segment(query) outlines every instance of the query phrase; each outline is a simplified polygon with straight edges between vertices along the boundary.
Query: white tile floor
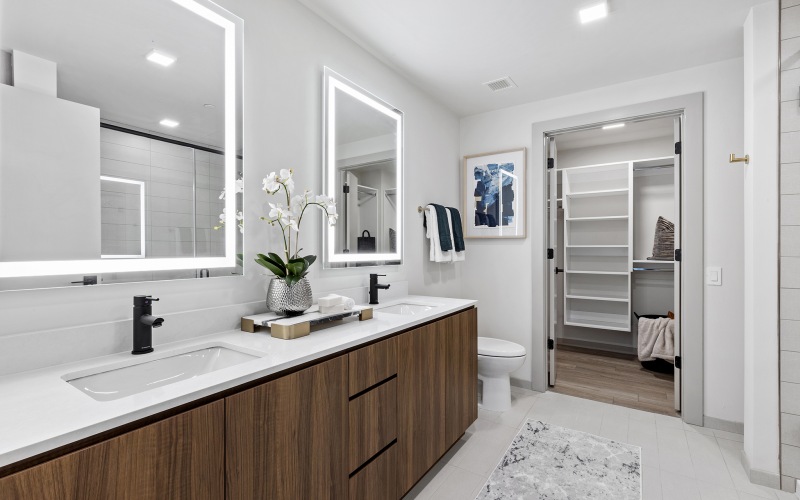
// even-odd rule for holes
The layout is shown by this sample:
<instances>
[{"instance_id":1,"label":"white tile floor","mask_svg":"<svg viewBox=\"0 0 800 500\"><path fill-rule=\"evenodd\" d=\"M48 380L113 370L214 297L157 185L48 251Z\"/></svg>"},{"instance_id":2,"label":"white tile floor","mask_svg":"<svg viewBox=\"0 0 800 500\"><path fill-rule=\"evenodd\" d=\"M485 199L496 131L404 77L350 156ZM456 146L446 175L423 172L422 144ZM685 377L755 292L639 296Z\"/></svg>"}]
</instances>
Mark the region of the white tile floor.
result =
<instances>
[{"instance_id":1,"label":"white tile floor","mask_svg":"<svg viewBox=\"0 0 800 500\"><path fill-rule=\"evenodd\" d=\"M680 419L549 392L539 393L513 388L512 410L502 413L479 410L479 417L466 434L404 498L422 500L466 500L474 498L505 452L524 421L531 418L568 428L591 433L642 447L643 500L749 500L753 499L798 500L798 496L752 484L748 481L740 460L743 439L741 435L684 424Z\"/></svg>"}]
</instances>

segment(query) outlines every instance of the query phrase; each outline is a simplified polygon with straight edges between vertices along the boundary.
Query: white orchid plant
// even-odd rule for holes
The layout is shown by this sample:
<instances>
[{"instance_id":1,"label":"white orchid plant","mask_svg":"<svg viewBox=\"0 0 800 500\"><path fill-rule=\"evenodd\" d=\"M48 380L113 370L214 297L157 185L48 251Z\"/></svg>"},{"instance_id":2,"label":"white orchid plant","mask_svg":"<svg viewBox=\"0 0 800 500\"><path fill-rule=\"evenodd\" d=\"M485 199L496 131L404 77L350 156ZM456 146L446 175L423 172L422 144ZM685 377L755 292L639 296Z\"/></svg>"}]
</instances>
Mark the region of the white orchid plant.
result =
<instances>
[{"instance_id":1,"label":"white orchid plant","mask_svg":"<svg viewBox=\"0 0 800 500\"><path fill-rule=\"evenodd\" d=\"M240 233L244 234L243 219L243 213L241 210L237 210L235 215ZM226 219L226 210L224 207L219 217L220 225L213 228L216 230L218 230L224 227ZM238 178L235 183L235 194L243 193L243 178ZM225 200L226 196L226 191L227 190L223 189L219 197L220 200Z\"/></svg>"},{"instance_id":2,"label":"white orchid plant","mask_svg":"<svg viewBox=\"0 0 800 500\"><path fill-rule=\"evenodd\" d=\"M316 261L316 256L310 255L303 257L298 256L301 249L299 245L301 225L307 208L311 206L317 206L326 214L328 225L335 225L338 216L335 201L324 195L313 195L311 191L307 189L301 194L293 195L294 191L293 170L283 169L278 173L273 172L263 179L263 190L269 195L277 195L280 191L284 191L286 203L269 203L270 211L267 217L260 218L273 226L278 226L281 230L284 243L284 258L275 253L257 254L256 262L270 271L277 277L282 278L290 286L296 283L306 276L310 267ZM294 235L294 251L291 249Z\"/></svg>"}]
</instances>

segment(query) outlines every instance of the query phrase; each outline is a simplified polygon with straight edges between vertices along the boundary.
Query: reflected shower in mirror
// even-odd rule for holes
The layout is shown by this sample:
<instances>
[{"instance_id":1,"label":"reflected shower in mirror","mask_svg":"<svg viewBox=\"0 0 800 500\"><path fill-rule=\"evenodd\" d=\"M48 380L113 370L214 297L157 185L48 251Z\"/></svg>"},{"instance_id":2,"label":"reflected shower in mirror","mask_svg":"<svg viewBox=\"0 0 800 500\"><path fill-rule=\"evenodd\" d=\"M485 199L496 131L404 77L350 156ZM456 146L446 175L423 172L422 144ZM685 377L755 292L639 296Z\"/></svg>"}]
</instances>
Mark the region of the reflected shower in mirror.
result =
<instances>
[{"instance_id":1,"label":"reflected shower in mirror","mask_svg":"<svg viewBox=\"0 0 800 500\"><path fill-rule=\"evenodd\" d=\"M0 0L0 108L0 290L64 286L94 276L102 283L242 274L240 255L242 238L236 216L241 210L241 112L240 81L241 21L209 0L24 0Z\"/></svg>"},{"instance_id":2,"label":"reflected shower in mirror","mask_svg":"<svg viewBox=\"0 0 800 500\"><path fill-rule=\"evenodd\" d=\"M401 264L402 238L401 194L402 184L402 112L326 68L325 73L326 116L325 121L326 158L325 165L326 193L336 199L340 214L339 224L326 230L326 267L362 266L371 265L397 265Z\"/></svg>"}]
</instances>

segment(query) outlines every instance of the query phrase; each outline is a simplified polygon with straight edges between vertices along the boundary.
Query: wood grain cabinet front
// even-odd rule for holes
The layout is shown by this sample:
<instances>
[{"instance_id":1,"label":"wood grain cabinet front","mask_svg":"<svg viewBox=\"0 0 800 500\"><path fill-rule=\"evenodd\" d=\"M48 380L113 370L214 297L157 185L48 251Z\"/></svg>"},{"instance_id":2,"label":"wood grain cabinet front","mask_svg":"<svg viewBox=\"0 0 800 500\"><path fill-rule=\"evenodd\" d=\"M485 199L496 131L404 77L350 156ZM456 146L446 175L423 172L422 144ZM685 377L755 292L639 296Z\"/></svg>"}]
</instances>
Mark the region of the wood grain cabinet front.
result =
<instances>
[{"instance_id":1,"label":"wood grain cabinet front","mask_svg":"<svg viewBox=\"0 0 800 500\"><path fill-rule=\"evenodd\" d=\"M445 408L446 421L445 428L445 440L448 448L457 442L467 429L477 418L477 309L472 309L447 318L437 324L445 338L446 363L445 376L446 399Z\"/></svg>"},{"instance_id":2,"label":"wood grain cabinet front","mask_svg":"<svg viewBox=\"0 0 800 500\"><path fill-rule=\"evenodd\" d=\"M217 401L146 426L0 479L0 500L27 500L174 499L199 499L218 500L224 497L224 402Z\"/></svg>"},{"instance_id":3,"label":"wood grain cabinet front","mask_svg":"<svg viewBox=\"0 0 800 500\"><path fill-rule=\"evenodd\" d=\"M399 498L396 479L397 455L397 448L396 443L379 455L351 477L349 483L349 500L395 500Z\"/></svg>"},{"instance_id":4,"label":"wood grain cabinet front","mask_svg":"<svg viewBox=\"0 0 800 500\"><path fill-rule=\"evenodd\" d=\"M359 349L349 353L349 396L353 396L397 374L397 336Z\"/></svg>"},{"instance_id":5,"label":"wood grain cabinet front","mask_svg":"<svg viewBox=\"0 0 800 500\"><path fill-rule=\"evenodd\" d=\"M396 378L391 380L351 400L349 406L349 470L352 472L389 445L397 436L397 401Z\"/></svg>"},{"instance_id":6,"label":"wood grain cabinet front","mask_svg":"<svg viewBox=\"0 0 800 500\"><path fill-rule=\"evenodd\" d=\"M306 499L343 499L348 497L348 424L347 357L341 356L290 374L226 398L226 475L228 499L279 499L283 500Z\"/></svg>"}]
</instances>

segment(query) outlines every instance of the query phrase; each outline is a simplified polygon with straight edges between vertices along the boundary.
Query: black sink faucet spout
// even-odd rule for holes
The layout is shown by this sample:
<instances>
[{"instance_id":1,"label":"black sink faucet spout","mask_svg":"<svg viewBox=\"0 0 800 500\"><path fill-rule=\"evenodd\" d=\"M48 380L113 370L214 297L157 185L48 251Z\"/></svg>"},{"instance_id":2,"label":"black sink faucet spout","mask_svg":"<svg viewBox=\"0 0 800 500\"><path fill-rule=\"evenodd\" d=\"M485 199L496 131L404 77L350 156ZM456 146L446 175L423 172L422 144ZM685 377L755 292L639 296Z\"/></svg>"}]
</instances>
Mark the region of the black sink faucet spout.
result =
<instances>
[{"instance_id":1,"label":"black sink faucet spout","mask_svg":"<svg viewBox=\"0 0 800 500\"><path fill-rule=\"evenodd\" d=\"M135 295L133 301L133 347L132 354L136 355L149 353L154 351L152 344L152 329L162 326L164 319L152 316L152 302L160 300L151 296L139 295Z\"/></svg>"},{"instance_id":2,"label":"black sink faucet spout","mask_svg":"<svg viewBox=\"0 0 800 500\"><path fill-rule=\"evenodd\" d=\"M369 304L374 305L379 304L378 299L378 289L388 289L391 287L388 284L384 285L378 284L378 277L386 275L370 274Z\"/></svg>"}]
</instances>

